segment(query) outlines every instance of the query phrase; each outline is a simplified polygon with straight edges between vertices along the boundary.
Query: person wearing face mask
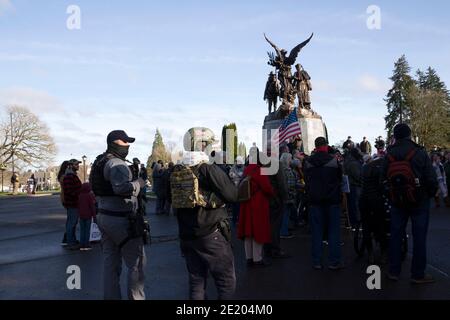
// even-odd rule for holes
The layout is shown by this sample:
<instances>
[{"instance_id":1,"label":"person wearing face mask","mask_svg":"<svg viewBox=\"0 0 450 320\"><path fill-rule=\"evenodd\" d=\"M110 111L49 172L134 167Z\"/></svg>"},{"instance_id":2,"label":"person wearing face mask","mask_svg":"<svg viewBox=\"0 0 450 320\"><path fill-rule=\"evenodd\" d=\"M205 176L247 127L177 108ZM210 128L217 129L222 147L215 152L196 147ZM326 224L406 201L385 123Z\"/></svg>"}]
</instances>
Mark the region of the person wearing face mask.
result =
<instances>
[{"instance_id":1,"label":"person wearing face mask","mask_svg":"<svg viewBox=\"0 0 450 320\"><path fill-rule=\"evenodd\" d=\"M98 225L102 233L102 247L104 259L104 299L109 300L121 299L120 278L123 259L128 269L128 299L133 300L145 300L144 283L144 270L146 262L144 243L143 217L138 213L138 196L141 190L145 185L145 181L140 177L133 181L133 175L126 161L130 145L136 139L129 137L122 129L110 132L107 138L107 148L106 152L98 156L94 163L91 171L90 180L98 204L99 212L97 219Z\"/></svg>"}]
</instances>

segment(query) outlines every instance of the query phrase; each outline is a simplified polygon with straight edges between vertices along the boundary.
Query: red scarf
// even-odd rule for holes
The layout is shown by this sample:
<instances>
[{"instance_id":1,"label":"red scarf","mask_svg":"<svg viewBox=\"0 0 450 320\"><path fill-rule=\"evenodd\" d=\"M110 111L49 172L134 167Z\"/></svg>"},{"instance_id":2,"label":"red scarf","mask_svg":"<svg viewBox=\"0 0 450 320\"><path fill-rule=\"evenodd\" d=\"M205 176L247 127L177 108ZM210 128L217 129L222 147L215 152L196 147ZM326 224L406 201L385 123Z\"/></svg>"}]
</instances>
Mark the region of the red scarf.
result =
<instances>
[{"instance_id":1,"label":"red scarf","mask_svg":"<svg viewBox=\"0 0 450 320\"><path fill-rule=\"evenodd\" d=\"M315 152L323 152L328 153L329 149L328 146L320 146L322 147L317 147L315 150Z\"/></svg>"}]
</instances>

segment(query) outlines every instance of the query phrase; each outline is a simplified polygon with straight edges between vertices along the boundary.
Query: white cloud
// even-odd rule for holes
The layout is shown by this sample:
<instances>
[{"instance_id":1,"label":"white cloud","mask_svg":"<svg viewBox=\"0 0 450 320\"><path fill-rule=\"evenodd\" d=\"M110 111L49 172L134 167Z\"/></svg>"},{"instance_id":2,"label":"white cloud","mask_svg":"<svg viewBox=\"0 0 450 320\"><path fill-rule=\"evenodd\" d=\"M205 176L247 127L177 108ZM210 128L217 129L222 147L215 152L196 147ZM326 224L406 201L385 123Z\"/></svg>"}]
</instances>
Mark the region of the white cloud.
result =
<instances>
[{"instance_id":1,"label":"white cloud","mask_svg":"<svg viewBox=\"0 0 450 320\"><path fill-rule=\"evenodd\" d=\"M12 4L10 0L0 0L0 16L1 16L7 12L10 11L14 10L14 6Z\"/></svg>"},{"instance_id":2,"label":"white cloud","mask_svg":"<svg viewBox=\"0 0 450 320\"><path fill-rule=\"evenodd\" d=\"M440 37L444 36L449 38L450 34L450 30L448 26L438 25L411 20L406 21L392 14L388 13L383 13L383 23L390 27L394 29L400 29L408 34L412 35L423 34L428 36L433 35ZM419 36L414 39L418 40L423 41Z\"/></svg>"},{"instance_id":3,"label":"white cloud","mask_svg":"<svg viewBox=\"0 0 450 320\"><path fill-rule=\"evenodd\" d=\"M135 103L132 109L128 108L130 102L117 100L111 101L107 99L88 99L74 102L78 109L70 114L70 119L61 115L52 115L45 118L57 143L58 151L57 161L59 162L70 157L80 157L85 154L89 159L93 159L106 148L106 135L112 130L123 129L131 136L136 137L136 141L130 149L130 158L135 157L145 161L150 154L156 128L160 130L166 144L170 142L174 143L181 149L183 136L189 128L197 126L204 126L213 130L219 140L222 126L228 123L235 122L238 127L239 140L250 146L252 142L260 142L262 134L261 128L264 117L265 108L253 113L254 117L249 118L248 113L240 111L241 107L222 105L185 105L181 106L163 105L154 105ZM104 106L100 110L98 106Z\"/></svg>"},{"instance_id":4,"label":"white cloud","mask_svg":"<svg viewBox=\"0 0 450 320\"><path fill-rule=\"evenodd\" d=\"M367 91L378 93L385 93L388 89L388 84L381 81L377 78L371 75L365 74L366 75L362 75L358 80L358 83L361 88Z\"/></svg>"},{"instance_id":5,"label":"white cloud","mask_svg":"<svg viewBox=\"0 0 450 320\"><path fill-rule=\"evenodd\" d=\"M375 43L360 39L356 38L343 37L329 36L317 36L315 40L318 43L334 47L337 45L345 46L349 46L353 47L357 46L364 47L373 46Z\"/></svg>"},{"instance_id":6,"label":"white cloud","mask_svg":"<svg viewBox=\"0 0 450 320\"><path fill-rule=\"evenodd\" d=\"M44 113L48 113L63 112L63 106L61 102L56 98L52 96L47 92L31 88L25 87L10 87L6 88L0 88L0 105L4 106L7 105L18 105L26 107L38 115Z\"/></svg>"},{"instance_id":7,"label":"white cloud","mask_svg":"<svg viewBox=\"0 0 450 320\"><path fill-rule=\"evenodd\" d=\"M52 65L59 64L89 65L99 66L98 65L115 67L124 68L137 68L137 66L124 63L118 60L106 58L95 58L83 56L75 56L71 57L67 56L49 55L42 54L42 55L18 53L0 53L0 61L11 62L24 62L47 63Z\"/></svg>"},{"instance_id":8,"label":"white cloud","mask_svg":"<svg viewBox=\"0 0 450 320\"><path fill-rule=\"evenodd\" d=\"M147 56L142 59L142 63L185 63L208 64L258 64L256 65L264 64L267 60L264 58L259 58L251 56L243 56L221 55L206 55L204 56Z\"/></svg>"},{"instance_id":9,"label":"white cloud","mask_svg":"<svg viewBox=\"0 0 450 320\"><path fill-rule=\"evenodd\" d=\"M330 92L330 91L334 92L337 91L337 87L336 83L331 82L327 80L323 80L317 79L312 83L313 86L313 90L316 91Z\"/></svg>"}]
</instances>

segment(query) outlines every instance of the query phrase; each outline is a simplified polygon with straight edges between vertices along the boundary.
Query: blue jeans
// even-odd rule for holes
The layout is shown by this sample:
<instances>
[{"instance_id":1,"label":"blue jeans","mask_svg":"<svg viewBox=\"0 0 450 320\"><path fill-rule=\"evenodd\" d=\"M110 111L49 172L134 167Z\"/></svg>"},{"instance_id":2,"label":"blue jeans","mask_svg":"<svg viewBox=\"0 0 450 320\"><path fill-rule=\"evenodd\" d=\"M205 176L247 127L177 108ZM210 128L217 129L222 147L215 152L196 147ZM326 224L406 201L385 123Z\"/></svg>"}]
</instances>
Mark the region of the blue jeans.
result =
<instances>
[{"instance_id":1,"label":"blue jeans","mask_svg":"<svg viewBox=\"0 0 450 320\"><path fill-rule=\"evenodd\" d=\"M280 236L288 236L289 234L289 227L290 217L293 211L295 211L295 207L294 204L286 204L284 207L282 222L280 230Z\"/></svg>"},{"instance_id":2,"label":"blue jeans","mask_svg":"<svg viewBox=\"0 0 450 320\"><path fill-rule=\"evenodd\" d=\"M156 214L161 214L165 213L166 196L157 196L156 207Z\"/></svg>"},{"instance_id":3,"label":"blue jeans","mask_svg":"<svg viewBox=\"0 0 450 320\"><path fill-rule=\"evenodd\" d=\"M68 245L72 245L76 244L76 235L75 233L79 215L78 214L78 209L76 208L67 208L67 221L66 225L67 243Z\"/></svg>"},{"instance_id":4,"label":"blue jeans","mask_svg":"<svg viewBox=\"0 0 450 320\"><path fill-rule=\"evenodd\" d=\"M389 252L389 268L391 275L397 276L400 274L401 270L402 255L401 250L402 239L410 216L411 217L412 223L413 249L413 256L411 270L411 275L413 279L420 279L424 277L426 265L426 240L429 222L430 201L426 200L417 208L408 210L392 207L391 214L391 225L390 230L391 234Z\"/></svg>"},{"instance_id":5,"label":"blue jeans","mask_svg":"<svg viewBox=\"0 0 450 320\"><path fill-rule=\"evenodd\" d=\"M348 211L350 223L352 227L356 227L360 220L359 203L359 201L361 193L361 187L360 187L352 185L350 187L350 193L348 199Z\"/></svg>"},{"instance_id":6,"label":"blue jeans","mask_svg":"<svg viewBox=\"0 0 450 320\"><path fill-rule=\"evenodd\" d=\"M80 219L80 245L83 246L88 246L90 243L90 232L92 219Z\"/></svg>"},{"instance_id":7,"label":"blue jeans","mask_svg":"<svg viewBox=\"0 0 450 320\"><path fill-rule=\"evenodd\" d=\"M312 234L312 253L313 265L321 265L322 263L324 229L326 221L328 221L328 231L329 253L329 265L337 265L341 263L341 252L340 229L340 218L341 212L340 205L311 205L309 209L310 217L310 223Z\"/></svg>"}]
</instances>

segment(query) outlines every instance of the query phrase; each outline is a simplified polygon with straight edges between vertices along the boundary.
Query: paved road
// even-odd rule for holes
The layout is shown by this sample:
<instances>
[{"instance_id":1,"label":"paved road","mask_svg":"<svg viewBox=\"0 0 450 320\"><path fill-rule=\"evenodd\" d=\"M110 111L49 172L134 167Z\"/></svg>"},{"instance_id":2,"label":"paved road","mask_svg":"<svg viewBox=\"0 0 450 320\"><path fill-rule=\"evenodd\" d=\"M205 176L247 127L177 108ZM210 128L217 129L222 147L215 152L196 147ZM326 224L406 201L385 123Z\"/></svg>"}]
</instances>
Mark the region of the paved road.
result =
<instances>
[{"instance_id":1,"label":"paved road","mask_svg":"<svg viewBox=\"0 0 450 320\"><path fill-rule=\"evenodd\" d=\"M102 299L102 261L100 248L97 244L91 252L68 252L60 247L65 221L65 213L59 202L58 196L32 198L0 199L0 299ZM293 255L290 259L274 261L272 266L260 269L250 269L246 268L242 242L233 240L238 281L236 299L419 299L450 299L450 211L446 209L433 210L430 226L429 245L429 271L439 280L435 284L419 287L410 285L408 281L409 256L400 283L390 283L382 278L382 290L371 291L366 288L365 259L356 259L348 233L344 230L344 255L347 268L339 272L323 271L313 271L310 264L309 250L310 240L307 230L297 230L295 239L283 240L282 245ZM185 299L187 295L187 276L184 261L180 254L175 217L153 215L151 206L148 213L152 225L153 245L145 247L148 257L146 288L147 298L152 299ZM79 265L82 271L82 290L68 290L66 286L66 270L69 265ZM211 284L208 288L208 295L213 298L216 296L214 288Z\"/></svg>"}]
</instances>

